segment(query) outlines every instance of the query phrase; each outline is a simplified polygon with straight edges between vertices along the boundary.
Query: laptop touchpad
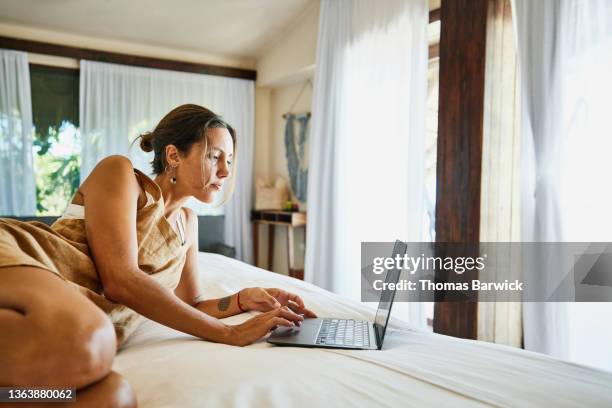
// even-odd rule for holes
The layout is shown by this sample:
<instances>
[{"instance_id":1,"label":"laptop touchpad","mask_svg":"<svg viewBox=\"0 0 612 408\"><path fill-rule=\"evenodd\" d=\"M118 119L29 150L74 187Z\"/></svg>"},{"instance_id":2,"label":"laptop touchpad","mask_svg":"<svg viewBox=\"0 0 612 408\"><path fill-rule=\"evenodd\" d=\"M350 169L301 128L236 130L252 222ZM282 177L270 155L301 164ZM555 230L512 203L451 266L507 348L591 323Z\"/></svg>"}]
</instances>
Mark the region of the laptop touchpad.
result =
<instances>
[{"instance_id":1,"label":"laptop touchpad","mask_svg":"<svg viewBox=\"0 0 612 408\"><path fill-rule=\"evenodd\" d=\"M321 323L319 319L305 319L299 327L279 327L273 332L270 338L272 340L281 340L285 342L297 342L314 343Z\"/></svg>"}]
</instances>

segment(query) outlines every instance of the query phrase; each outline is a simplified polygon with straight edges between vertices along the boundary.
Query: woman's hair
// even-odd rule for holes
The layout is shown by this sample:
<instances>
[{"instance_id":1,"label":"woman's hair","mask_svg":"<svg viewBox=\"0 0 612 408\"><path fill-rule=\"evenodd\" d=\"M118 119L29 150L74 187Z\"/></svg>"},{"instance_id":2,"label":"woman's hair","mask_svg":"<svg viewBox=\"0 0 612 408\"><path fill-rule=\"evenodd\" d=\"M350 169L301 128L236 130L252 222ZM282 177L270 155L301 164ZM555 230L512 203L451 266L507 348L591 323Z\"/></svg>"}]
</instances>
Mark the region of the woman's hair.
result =
<instances>
[{"instance_id":1,"label":"woman's hair","mask_svg":"<svg viewBox=\"0 0 612 408\"><path fill-rule=\"evenodd\" d=\"M164 116L152 132L147 132L137 137L132 143L140 138L140 148L146 152L154 151L154 157L151 163L153 172L157 175L163 173L167 167L166 146L174 145L182 155L187 155L195 143L201 143L203 152L202 163L202 180L205 185L211 177L206 170L205 161L209 156L209 143L207 129L222 128L227 129L232 138L234 151L232 163L236 163L236 153L237 143L235 130L220 116L201 106L193 104L185 104L175 108ZM226 202L233 191L236 167L234 164L227 181L229 184L225 190L222 203Z\"/></svg>"}]
</instances>

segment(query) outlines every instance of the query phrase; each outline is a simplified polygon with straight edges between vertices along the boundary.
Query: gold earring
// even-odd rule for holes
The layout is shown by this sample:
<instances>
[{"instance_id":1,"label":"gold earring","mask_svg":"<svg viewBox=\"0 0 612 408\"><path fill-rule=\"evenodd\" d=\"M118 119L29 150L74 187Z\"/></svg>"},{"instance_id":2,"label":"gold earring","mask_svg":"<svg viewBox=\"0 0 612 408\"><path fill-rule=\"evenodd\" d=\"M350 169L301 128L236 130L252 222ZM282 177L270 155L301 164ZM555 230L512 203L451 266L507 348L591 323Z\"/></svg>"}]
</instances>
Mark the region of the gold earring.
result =
<instances>
[{"instance_id":1,"label":"gold earring","mask_svg":"<svg viewBox=\"0 0 612 408\"><path fill-rule=\"evenodd\" d=\"M175 185L177 181L176 176L176 167L166 167L165 171L169 173L170 173L170 169L172 169L172 175L170 179L171 184Z\"/></svg>"}]
</instances>

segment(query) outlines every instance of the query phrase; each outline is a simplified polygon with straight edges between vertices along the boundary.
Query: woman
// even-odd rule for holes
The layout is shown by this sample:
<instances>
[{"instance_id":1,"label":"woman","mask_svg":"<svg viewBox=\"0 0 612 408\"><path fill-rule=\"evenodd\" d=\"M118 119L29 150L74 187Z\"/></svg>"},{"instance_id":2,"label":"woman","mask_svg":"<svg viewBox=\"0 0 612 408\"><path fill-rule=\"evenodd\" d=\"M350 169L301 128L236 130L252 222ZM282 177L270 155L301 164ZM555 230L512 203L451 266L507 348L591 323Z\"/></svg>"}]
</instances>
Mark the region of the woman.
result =
<instances>
[{"instance_id":1,"label":"woman","mask_svg":"<svg viewBox=\"0 0 612 408\"><path fill-rule=\"evenodd\" d=\"M79 388L77 403L87 405L93 400L119 406L135 406L135 397L129 385L110 369L117 348L135 328L141 315L180 331L211 341L242 346L258 340L276 326L291 326L316 315L305 307L300 297L280 289L247 288L222 299L202 300L197 271L198 237L197 217L190 209L181 207L190 196L209 204L222 189L231 194L234 176L232 166L236 153L236 135L234 129L212 112L198 105L183 105L174 109L163 118L153 132L141 136L140 146L145 151L154 151L153 171L156 176L154 181L133 167L127 157L111 156L101 161L83 183L63 216L50 227L37 222L27 223L0 218L0 325L4 334L0 337L0 385L66 387ZM230 326L217 320L249 310L264 311L240 325Z\"/></svg>"}]
</instances>

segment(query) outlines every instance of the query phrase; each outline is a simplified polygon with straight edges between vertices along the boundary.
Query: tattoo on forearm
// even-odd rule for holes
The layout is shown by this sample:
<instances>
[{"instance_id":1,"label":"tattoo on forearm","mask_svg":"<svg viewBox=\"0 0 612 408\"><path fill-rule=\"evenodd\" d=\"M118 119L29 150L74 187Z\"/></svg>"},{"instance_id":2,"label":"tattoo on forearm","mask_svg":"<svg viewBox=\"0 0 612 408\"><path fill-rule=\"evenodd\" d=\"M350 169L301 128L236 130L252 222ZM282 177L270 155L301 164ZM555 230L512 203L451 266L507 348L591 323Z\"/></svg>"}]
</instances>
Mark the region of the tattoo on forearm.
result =
<instances>
[{"instance_id":1,"label":"tattoo on forearm","mask_svg":"<svg viewBox=\"0 0 612 408\"><path fill-rule=\"evenodd\" d=\"M219 300L218 305L218 310L222 311L226 311L229 307L231 299L231 296L227 296Z\"/></svg>"}]
</instances>

